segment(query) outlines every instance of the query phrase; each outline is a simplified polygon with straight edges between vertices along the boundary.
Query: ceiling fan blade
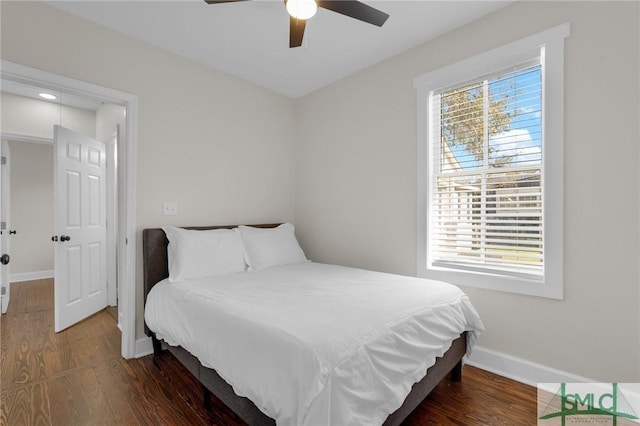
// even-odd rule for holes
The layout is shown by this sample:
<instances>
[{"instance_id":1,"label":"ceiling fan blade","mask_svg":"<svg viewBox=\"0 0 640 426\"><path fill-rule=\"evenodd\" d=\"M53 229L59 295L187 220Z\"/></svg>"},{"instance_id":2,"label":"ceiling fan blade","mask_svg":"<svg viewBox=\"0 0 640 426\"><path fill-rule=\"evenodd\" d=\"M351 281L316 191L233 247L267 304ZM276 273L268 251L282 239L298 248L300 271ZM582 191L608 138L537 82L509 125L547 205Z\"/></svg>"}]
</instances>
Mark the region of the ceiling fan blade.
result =
<instances>
[{"instance_id":1,"label":"ceiling fan blade","mask_svg":"<svg viewBox=\"0 0 640 426\"><path fill-rule=\"evenodd\" d=\"M379 10L365 4L359 1L343 0L317 0L317 6L365 22L381 27L386 21L389 15Z\"/></svg>"},{"instance_id":2,"label":"ceiling fan blade","mask_svg":"<svg viewBox=\"0 0 640 426\"><path fill-rule=\"evenodd\" d=\"M247 0L204 0L206 3L211 4L228 3L232 2L249 1Z\"/></svg>"},{"instance_id":3,"label":"ceiling fan blade","mask_svg":"<svg viewBox=\"0 0 640 426\"><path fill-rule=\"evenodd\" d=\"M299 19L293 18L295 17L290 17L290 48L302 46L302 43L306 24L306 20Z\"/></svg>"}]
</instances>

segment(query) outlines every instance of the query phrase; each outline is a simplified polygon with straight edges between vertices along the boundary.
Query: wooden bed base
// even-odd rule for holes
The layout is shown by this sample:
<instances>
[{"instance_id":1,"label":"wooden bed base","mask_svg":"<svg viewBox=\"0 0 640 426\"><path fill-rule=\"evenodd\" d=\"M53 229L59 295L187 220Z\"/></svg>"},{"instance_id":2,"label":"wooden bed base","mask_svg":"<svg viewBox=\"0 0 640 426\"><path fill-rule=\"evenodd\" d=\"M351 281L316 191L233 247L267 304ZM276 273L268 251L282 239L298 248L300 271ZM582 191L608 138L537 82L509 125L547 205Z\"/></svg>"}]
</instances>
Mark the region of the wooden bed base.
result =
<instances>
[{"instance_id":1,"label":"wooden bed base","mask_svg":"<svg viewBox=\"0 0 640 426\"><path fill-rule=\"evenodd\" d=\"M250 425L275 425L275 420L269 417L257 408L253 402L246 398L237 396L230 385L219 376L215 370L202 366L199 360L182 347L175 347L163 344L145 324L145 332L153 340L154 355L160 355L164 345L185 368L199 380L202 385L204 406L208 409L210 405L210 397L212 393L232 410L243 420ZM467 333L463 332L453 343L443 356L437 359L435 364L428 369L425 377L413 386L411 391L400 408L390 415L385 422L385 426L399 425L450 372L454 381L461 381L462 367L462 359L466 352L467 342ZM147 295L154 285L168 276L167 246L168 241L163 230L159 228L143 229L144 294L145 304ZM234 228L236 224L229 226L191 227L184 227L188 229L201 230ZM264 228L273 228L279 224L252 225Z\"/></svg>"}]
</instances>

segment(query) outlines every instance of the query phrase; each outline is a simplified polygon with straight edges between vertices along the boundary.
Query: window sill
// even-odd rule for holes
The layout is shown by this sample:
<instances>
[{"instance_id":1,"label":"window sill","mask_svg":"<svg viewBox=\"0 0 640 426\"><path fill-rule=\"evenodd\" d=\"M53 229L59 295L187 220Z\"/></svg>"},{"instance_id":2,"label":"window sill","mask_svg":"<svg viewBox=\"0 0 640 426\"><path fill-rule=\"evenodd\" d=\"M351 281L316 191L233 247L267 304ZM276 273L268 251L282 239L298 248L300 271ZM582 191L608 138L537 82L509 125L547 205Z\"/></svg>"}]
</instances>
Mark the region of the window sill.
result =
<instances>
[{"instance_id":1,"label":"window sill","mask_svg":"<svg viewBox=\"0 0 640 426\"><path fill-rule=\"evenodd\" d=\"M547 279L543 280L512 277L483 273L463 271L444 268L433 268L419 268L417 276L421 278L443 281L459 286L465 286L512 293L546 298L559 300L563 300L563 289L562 280L553 280Z\"/></svg>"}]
</instances>

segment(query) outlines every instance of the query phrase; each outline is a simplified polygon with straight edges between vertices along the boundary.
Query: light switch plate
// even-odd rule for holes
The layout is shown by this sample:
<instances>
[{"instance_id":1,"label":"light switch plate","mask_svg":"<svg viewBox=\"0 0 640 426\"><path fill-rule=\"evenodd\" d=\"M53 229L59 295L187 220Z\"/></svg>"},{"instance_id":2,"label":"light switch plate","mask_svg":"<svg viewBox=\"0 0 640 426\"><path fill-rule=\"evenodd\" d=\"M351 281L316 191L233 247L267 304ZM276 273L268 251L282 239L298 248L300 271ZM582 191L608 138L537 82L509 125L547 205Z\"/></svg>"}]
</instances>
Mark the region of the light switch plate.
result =
<instances>
[{"instance_id":1,"label":"light switch plate","mask_svg":"<svg viewBox=\"0 0 640 426\"><path fill-rule=\"evenodd\" d=\"M173 202L164 202L163 205L163 215L166 216L173 216L177 215L177 203Z\"/></svg>"}]
</instances>

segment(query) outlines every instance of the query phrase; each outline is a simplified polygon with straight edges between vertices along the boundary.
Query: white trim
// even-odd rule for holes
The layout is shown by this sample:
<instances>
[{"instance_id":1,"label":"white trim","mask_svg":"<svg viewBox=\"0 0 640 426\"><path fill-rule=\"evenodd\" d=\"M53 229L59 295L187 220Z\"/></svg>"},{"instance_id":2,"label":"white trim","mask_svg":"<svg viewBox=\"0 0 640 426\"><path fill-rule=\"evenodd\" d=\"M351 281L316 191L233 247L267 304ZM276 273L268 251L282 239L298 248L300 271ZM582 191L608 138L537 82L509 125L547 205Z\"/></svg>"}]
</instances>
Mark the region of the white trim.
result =
<instances>
[{"instance_id":1,"label":"white trim","mask_svg":"<svg viewBox=\"0 0 640 426\"><path fill-rule=\"evenodd\" d=\"M0 67L2 78L16 82L83 97L97 98L105 102L126 106L126 113L123 164L119 164L123 171L122 175L124 194L120 194L119 211L124 223L120 223L118 243L119 258L118 263L119 282L122 296L119 309L122 313L122 339L121 350L123 358L133 358L136 352L135 331L136 307L136 181L137 171L137 132L138 100L136 95L55 74L45 71L2 60Z\"/></svg>"},{"instance_id":2,"label":"white trim","mask_svg":"<svg viewBox=\"0 0 640 426\"><path fill-rule=\"evenodd\" d=\"M0 248L3 253L10 253L11 240L10 235L6 231L9 231L11 226L11 211L10 206L11 196L11 187L10 183L11 173L11 150L8 141L3 138L0 142L0 152L6 163L0 169L0 214L1 220L5 222L5 231L1 233L0 238ZM5 294L0 293L0 311L3 315L7 312L9 301L10 303L11 283L10 279L11 265L10 263L0 268L0 286Z\"/></svg>"},{"instance_id":3,"label":"white trim","mask_svg":"<svg viewBox=\"0 0 640 426\"><path fill-rule=\"evenodd\" d=\"M29 272L21 273L14 273L9 276L9 282L13 283L43 279L54 278L54 270L44 270L42 271Z\"/></svg>"},{"instance_id":4,"label":"white trim","mask_svg":"<svg viewBox=\"0 0 640 426\"><path fill-rule=\"evenodd\" d=\"M125 218L125 224L120 223L119 231L121 236L118 242L119 249L122 254L122 262L118 263L124 265L119 271L118 283L121 286L119 292L122 297L119 301L119 311L122 315L122 355L126 358L135 357L136 317L136 256L137 252L136 227L136 215L137 201L136 197L137 179L137 156L138 106L137 96L133 96L126 104L125 141L123 164L117 165L123 169L124 194L119 193L120 201L118 208L121 216Z\"/></svg>"},{"instance_id":5,"label":"white trim","mask_svg":"<svg viewBox=\"0 0 640 426\"><path fill-rule=\"evenodd\" d=\"M14 133L2 132L2 138L12 142L17 142L32 143L48 145L53 145L53 138L48 138L18 134Z\"/></svg>"},{"instance_id":6,"label":"white trim","mask_svg":"<svg viewBox=\"0 0 640 426\"><path fill-rule=\"evenodd\" d=\"M564 132L564 40L570 33L570 25L566 23L445 67L427 73L414 79L414 85L417 90L417 145L417 265L416 276L433 279L447 281L460 285L563 300L563 168ZM544 166L543 189L544 281L524 279L486 273L477 273L435 267L428 262L429 208L429 194L431 187L432 166L429 151L429 132L432 127L429 100L433 91L517 65L538 55L543 66L543 134L543 162Z\"/></svg>"},{"instance_id":7,"label":"white trim","mask_svg":"<svg viewBox=\"0 0 640 426\"><path fill-rule=\"evenodd\" d=\"M565 23L560 25L493 49L475 56L427 73L414 79L414 88L431 88L435 89L460 84L470 80L470 78L483 76L502 70L506 70L518 64L525 62L538 55L539 49L548 44L550 40L563 40L570 34L570 23Z\"/></svg>"},{"instance_id":8,"label":"white trim","mask_svg":"<svg viewBox=\"0 0 640 426\"><path fill-rule=\"evenodd\" d=\"M118 329L122 332L122 318L123 316L119 309L118 312Z\"/></svg>"},{"instance_id":9,"label":"white trim","mask_svg":"<svg viewBox=\"0 0 640 426\"><path fill-rule=\"evenodd\" d=\"M118 187L117 172L117 160L116 156L118 141L118 131L119 127L117 124L108 136L103 137L99 140L105 144L106 154L106 185L107 209L106 213L107 229L107 237L106 241L107 253L107 298L109 306L117 306L117 240L118 236L117 225L117 210L118 202L117 191Z\"/></svg>"},{"instance_id":10,"label":"white trim","mask_svg":"<svg viewBox=\"0 0 640 426\"><path fill-rule=\"evenodd\" d=\"M151 338L146 337L141 339L136 340L135 345L135 358L138 358L152 354L153 354L153 346Z\"/></svg>"},{"instance_id":11,"label":"white trim","mask_svg":"<svg viewBox=\"0 0 640 426\"><path fill-rule=\"evenodd\" d=\"M598 382L595 380L591 379L513 356L477 346L476 345L467 361L467 364L534 387L539 383L573 383L577 382L584 383Z\"/></svg>"}]
</instances>

